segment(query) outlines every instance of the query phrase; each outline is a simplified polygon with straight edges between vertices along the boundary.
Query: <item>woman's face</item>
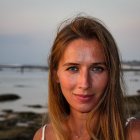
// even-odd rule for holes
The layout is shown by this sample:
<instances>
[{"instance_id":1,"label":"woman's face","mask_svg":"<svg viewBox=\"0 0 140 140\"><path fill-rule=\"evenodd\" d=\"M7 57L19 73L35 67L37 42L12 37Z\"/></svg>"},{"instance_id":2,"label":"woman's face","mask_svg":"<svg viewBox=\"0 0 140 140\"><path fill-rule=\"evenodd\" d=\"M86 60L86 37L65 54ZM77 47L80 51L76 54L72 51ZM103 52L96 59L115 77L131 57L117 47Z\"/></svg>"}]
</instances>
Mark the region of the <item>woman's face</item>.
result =
<instances>
[{"instance_id":1,"label":"woman's face","mask_svg":"<svg viewBox=\"0 0 140 140\"><path fill-rule=\"evenodd\" d=\"M103 51L100 43L95 39L89 40L77 39L73 41L66 47L64 54L60 60L58 67L57 74L57 80L60 84L62 92L62 93L66 99L70 106L71 111L74 110L84 113L87 113L92 110L99 101L102 94L104 93L107 86L108 80L108 71L105 62L104 52Z\"/></svg>"}]
</instances>

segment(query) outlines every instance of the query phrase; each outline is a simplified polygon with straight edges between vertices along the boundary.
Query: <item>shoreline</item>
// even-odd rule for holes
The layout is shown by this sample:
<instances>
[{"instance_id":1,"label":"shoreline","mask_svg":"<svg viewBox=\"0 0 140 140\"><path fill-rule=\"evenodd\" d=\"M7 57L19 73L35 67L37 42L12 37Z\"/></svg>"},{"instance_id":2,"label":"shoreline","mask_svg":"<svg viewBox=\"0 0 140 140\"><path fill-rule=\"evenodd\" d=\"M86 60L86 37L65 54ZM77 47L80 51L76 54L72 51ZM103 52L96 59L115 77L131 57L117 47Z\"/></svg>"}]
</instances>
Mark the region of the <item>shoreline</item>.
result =
<instances>
[{"instance_id":1,"label":"shoreline","mask_svg":"<svg viewBox=\"0 0 140 140\"><path fill-rule=\"evenodd\" d=\"M42 125L44 113L26 112L18 112L8 109L6 110L2 110L0 113L0 140L26 140L33 139L33 137L35 133ZM129 96L124 99L127 101L127 109L128 107L130 111L130 115L136 117L140 119L140 95L136 95L132 96ZM36 108L40 108L43 106L38 105L29 106L38 109ZM47 116L49 115L47 114L46 114ZM48 121L47 119L46 122Z\"/></svg>"},{"instance_id":2,"label":"shoreline","mask_svg":"<svg viewBox=\"0 0 140 140\"><path fill-rule=\"evenodd\" d=\"M34 134L42 125L42 119L44 114L43 113L25 112L15 112L11 110L3 110L3 114L0 115L1 117L2 115L4 119L2 120L0 120L0 140L26 140L33 139Z\"/></svg>"}]
</instances>

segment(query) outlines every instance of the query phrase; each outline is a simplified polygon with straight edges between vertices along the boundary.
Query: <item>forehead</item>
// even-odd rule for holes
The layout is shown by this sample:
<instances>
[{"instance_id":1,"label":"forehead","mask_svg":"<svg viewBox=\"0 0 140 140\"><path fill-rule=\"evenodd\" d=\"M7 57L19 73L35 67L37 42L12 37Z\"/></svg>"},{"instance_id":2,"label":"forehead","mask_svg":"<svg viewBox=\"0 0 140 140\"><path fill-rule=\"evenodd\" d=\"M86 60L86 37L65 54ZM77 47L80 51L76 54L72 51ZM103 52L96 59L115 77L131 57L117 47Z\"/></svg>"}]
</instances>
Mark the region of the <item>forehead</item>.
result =
<instances>
[{"instance_id":1,"label":"forehead","mask_svg":"<svg viewBox=\"0 0 140 140\"><path fill-rule=\"evenodd\" d=\"M102 45L101 44L98 40L94 39L89 40L77 39L73 41L67 45L62 57L61 57L60 61L78 61L76 62L85 61L105 61L105 57Z\"/></svg>"}]
</instances>

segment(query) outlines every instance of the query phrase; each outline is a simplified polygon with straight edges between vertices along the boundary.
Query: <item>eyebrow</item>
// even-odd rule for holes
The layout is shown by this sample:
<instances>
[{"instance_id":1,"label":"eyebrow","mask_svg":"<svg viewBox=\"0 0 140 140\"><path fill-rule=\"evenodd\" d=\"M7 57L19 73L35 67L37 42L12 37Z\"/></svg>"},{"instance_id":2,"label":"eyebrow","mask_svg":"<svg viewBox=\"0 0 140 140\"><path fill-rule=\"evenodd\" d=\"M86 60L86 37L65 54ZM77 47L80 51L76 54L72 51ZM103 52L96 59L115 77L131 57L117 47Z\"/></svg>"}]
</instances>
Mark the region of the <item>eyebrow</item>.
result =
<instances>
[{"instance_id":1,"label":"eyebrow","mask_svg":"<svg viewBox=\"0 0 140 140\"><path fill-rule=\"evenodd\" d=\"M77 63L67 62L69 63L66 63L62 66L66 66L75 65L80 65Z\"/></svg>"},{"instance_id":2,"label":"eyebrow","mask_svg":"<svg viewBox=\"0 0 140 140\"><path fill-rule=\"evenodd\" d=\"M62 66L69 66L73 65L76 66L81 64L78 63L77 63L70 62L66 63ZM94 66L95 64L95 66L98 65L105 65L106 67L106 63L104 62L94 62L96 63L92 63L90 64Z\"/></svg>"}]
</instances>

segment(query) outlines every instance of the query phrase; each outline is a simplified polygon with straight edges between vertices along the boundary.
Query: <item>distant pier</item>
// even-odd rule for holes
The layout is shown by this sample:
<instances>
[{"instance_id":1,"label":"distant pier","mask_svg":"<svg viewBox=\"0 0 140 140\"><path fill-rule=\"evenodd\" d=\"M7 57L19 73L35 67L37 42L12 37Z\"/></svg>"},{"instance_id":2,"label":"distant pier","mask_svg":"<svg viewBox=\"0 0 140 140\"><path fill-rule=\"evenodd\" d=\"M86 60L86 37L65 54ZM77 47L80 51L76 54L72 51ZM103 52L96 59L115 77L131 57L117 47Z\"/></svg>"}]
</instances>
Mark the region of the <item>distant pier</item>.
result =
<instances>
[{"instance_id":1,"label":"distant pier","mask_svg":"<svg viewBox=\"0 0 140 140\"><path fill-rule=\"evenodd\" d=\"M11 64L13 65L0 65L0 69L1 71L5 69L19 69L21 73L22 72L23 74L24 71L28 69L29 70L38 70L47 71L48 69L48 67L47 66L37 65L15 65Z\"/></svg>"}]
</instances>

